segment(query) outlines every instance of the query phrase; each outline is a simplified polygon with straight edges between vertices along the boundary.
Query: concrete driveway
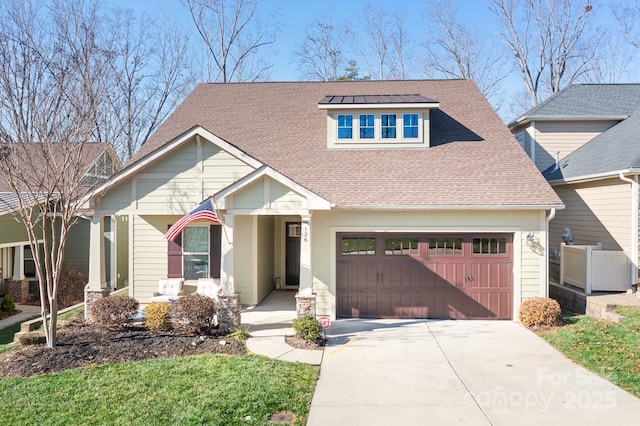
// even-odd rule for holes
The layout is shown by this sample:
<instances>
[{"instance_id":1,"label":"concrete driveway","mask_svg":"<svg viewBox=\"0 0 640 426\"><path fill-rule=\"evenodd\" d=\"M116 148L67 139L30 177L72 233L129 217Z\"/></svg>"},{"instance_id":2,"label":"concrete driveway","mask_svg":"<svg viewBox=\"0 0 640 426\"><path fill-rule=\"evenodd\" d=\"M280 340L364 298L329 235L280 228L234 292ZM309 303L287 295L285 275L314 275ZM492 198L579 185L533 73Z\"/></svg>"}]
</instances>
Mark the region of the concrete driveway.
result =
<instances>
[{"instance_id":1,"label":"concrete driveway","mask_svg":"<svg viewBox=\"0 0 640 426\"><path fill-rule=\"evenodd\" d=\"M329 345L325 350L320 376L312 402L308 425L455 425L548 425L563 424L600 425L605 424L640 425L640 400L601 378L576 365L520 324L506 321L372 320L338 320L328 329Z\"/></svg>"}]
</instances>

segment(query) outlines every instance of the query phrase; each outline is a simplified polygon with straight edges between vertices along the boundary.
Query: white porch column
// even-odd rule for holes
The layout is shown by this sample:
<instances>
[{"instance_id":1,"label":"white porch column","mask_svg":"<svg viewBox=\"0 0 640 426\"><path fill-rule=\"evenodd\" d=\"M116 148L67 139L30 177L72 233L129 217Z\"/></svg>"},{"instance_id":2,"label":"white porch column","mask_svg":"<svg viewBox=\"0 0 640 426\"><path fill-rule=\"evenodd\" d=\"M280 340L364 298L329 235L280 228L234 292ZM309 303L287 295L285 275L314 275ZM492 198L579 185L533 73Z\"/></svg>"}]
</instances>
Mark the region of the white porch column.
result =
<instances>
[{"instance_id":1,"label":"white porch column","mask_svg":"<svg viewBox=\"0 0 640 426\"><path fill-rule=\"evenodd\" d=\"M299 294L306 295L310 295L313 293L312 288L311 254L311 214L307 215L301 215L301 232L300 255L300 269L299 290Z\"/></svg>"},{"instance_id":2,"label":"white porch column","mask_svg":"<svg viewBox=\"0 0 640 426\"><path fill-rule=\"evenodd\" d=\"M102 216L94 215L90 224L89 261L89 277L88 290L93 291L100 290L106 286L105 280L104 237L104 226Z\"/></svg>"},{"instance_id":3,"label":"white porch column","mask_svg":"<svg viewBox=\"0 0 640 426\"><path fill-rule=\"evenodd\" d=\"M234 215L224 215L223 231L221 249L221 269L220 273L222 289L222 293L225 295L232 295L235 293L234 278L234 252L233 248L234 228Z\"/></svg>"},{"instance_id":4,"label":"white porch column","mask_svg":"<svg viewBox=\"0 0 640 426\"><path fill-rule=\"evenodd\" d=\"M24 273L24 245L20 245L15 247L14 254L13 272L12 279L16 281L19 281L25 278Z\"/></svg>"}]
</instances>

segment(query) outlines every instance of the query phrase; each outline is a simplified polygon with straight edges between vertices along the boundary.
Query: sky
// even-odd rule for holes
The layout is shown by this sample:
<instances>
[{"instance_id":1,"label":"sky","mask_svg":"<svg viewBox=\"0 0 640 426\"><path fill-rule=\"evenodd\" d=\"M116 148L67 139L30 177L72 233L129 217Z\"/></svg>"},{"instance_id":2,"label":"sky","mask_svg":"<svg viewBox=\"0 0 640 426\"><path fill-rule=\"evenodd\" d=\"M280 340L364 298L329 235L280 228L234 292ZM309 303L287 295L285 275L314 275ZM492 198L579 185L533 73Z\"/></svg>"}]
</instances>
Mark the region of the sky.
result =
<instances>
[{"instance_id":1,"label":"sky","mask_svg":"<svg viewBox=\"0 0 640 426\"><path fill-rule=\"evenodd\" d=\"M277 10L279 14L278 20L280 27L275 45L276 51L272 59L275 65L272 71L270 79L276 81L288 81L299 79L293 61L293 54L297 44L303 40L307 26L315 20L323 16L331 16L334 22L342 22L357 18L359 12L369 0L263 0L261 7L267 11ZM187 9L177 0L105 0L105 4L115 5L127 9L144 12L154 15L160 11L164 11L187 25L193 25ZM461 18L466 22L485 27L490 31L495 31L495 28L487 28L487 24L493 26L492 14L488 9L489 2L484 0L456 0ZM390 9L401 7L408 11L407 25L410 34L422 34L420 27L424 17L426 0L386 1Z\"/></svg>"}]
</instances>

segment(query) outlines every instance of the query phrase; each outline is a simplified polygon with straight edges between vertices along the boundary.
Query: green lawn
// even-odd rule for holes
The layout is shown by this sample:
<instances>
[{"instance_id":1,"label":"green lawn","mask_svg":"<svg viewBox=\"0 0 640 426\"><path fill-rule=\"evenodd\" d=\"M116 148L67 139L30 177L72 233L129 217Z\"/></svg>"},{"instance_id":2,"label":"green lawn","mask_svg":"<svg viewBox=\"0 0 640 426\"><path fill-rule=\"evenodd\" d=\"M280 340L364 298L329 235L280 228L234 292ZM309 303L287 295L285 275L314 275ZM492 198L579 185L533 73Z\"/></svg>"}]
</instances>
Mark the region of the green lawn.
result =
<instances>
[{"instance_id":1,"label":"green lawn","mask_svg":"<svg viewBox=\"0 0 640 426\"><path fill-rule=\"evenodd\" d=\"M616 312L626 316L627 320L620 324L599 320L583 315L566 317L567 325L554 331L539 333L542 337L573 360L640 398L640 307L618 307Z\"/></svg>"},{"instance_id":2,"label":"green lawn","mask_svg":"<svg viewBox=\"0 0 640 426\"><path fill-rule=\"evenodd\" d=\"M283 362L255 355L237 356L201 355L189 357L114 364L72 370L53 375L46 375L29 378L0 378L0 401L11 401L11 407L3 407L2 425L80 424L103 425L121 424L134 425L166 425L170 424L191 425L267 425L270 414L282 411L291 411L299 420L294 424L305 425L319 369L306 364Z\"/></svg>"}]
</instances>

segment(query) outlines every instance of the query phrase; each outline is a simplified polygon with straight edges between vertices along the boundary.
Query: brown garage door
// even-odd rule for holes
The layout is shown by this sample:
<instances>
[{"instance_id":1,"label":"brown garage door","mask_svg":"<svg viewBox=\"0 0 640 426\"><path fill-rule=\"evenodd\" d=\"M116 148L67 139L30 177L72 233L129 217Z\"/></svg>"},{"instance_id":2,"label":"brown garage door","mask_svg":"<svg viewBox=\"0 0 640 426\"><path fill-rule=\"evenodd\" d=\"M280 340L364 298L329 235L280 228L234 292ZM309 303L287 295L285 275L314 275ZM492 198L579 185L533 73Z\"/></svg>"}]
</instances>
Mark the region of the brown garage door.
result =
<instances>
[{"instance_id":1,"label":"brown garage door","mask_svg":"<svg viewBox=\"0 0 640 426\"><path fill-rule=\"evenodd\" d=\"M384 318L444 318L467 319L511 319L513 300L513 265L512 234L475 234L453 235L423 234L355 234L339 233L337 240L337 317Z\"/></svg>"}]
</instances>

